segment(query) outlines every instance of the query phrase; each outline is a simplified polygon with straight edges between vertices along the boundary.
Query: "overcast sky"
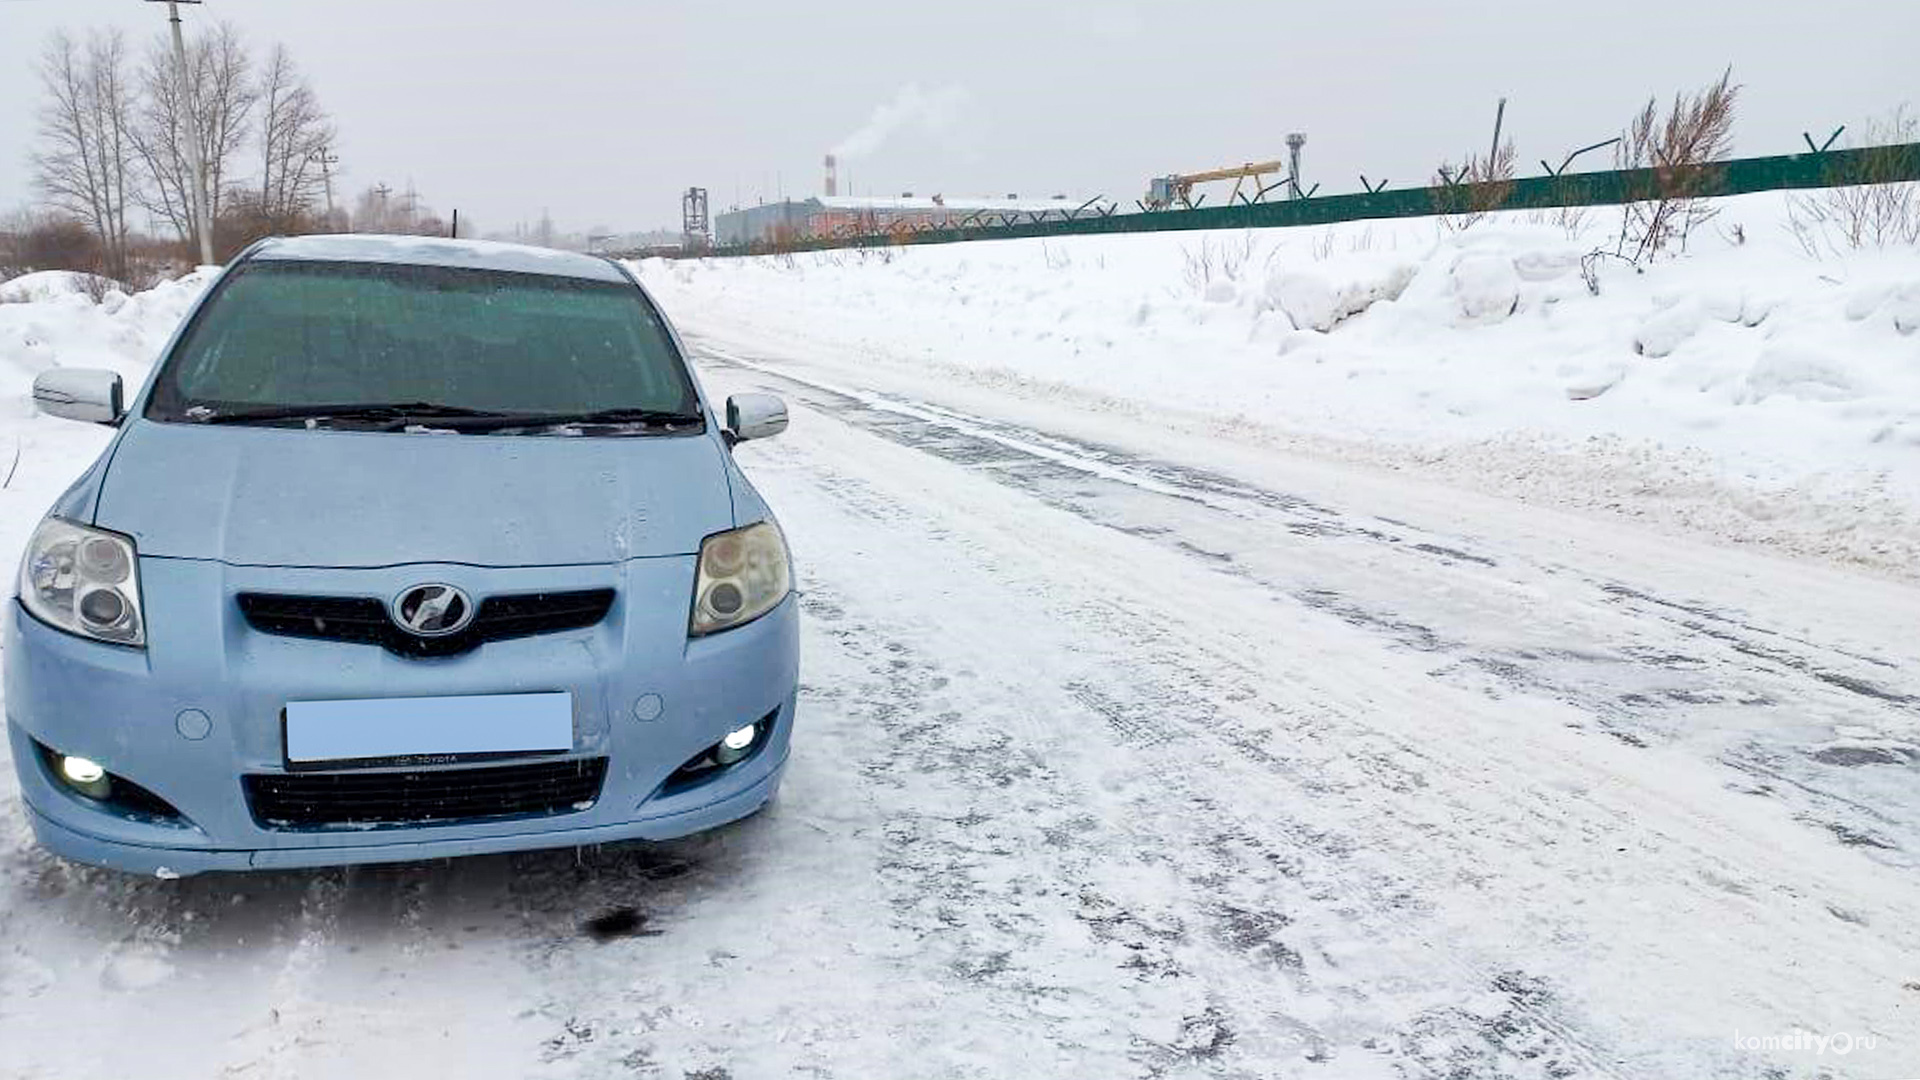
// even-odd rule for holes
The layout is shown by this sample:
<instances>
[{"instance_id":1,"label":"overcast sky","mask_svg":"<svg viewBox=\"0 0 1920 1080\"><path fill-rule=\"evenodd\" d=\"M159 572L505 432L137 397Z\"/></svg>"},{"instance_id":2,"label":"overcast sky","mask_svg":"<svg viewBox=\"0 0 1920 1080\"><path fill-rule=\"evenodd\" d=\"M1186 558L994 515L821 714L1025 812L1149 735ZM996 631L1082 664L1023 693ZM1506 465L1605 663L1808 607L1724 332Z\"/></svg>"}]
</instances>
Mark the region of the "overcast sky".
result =
<instances>
[{"instance_id":1,"label":"overcast sky","mask_svg":"<svg viewBox=\"0 0 1920 1080\"><path fill-rule=\"evenodd\" d=\"M488 232L535 220L547 208L562 228L676 226L683 189L709 187L714 208L819 191L822 154L841 148L844 174L859 192L1140 197L1149 176L1283 156L1286 132L1306 131L1305 176L1329 193L1357 190L1359 172L1400 186L1426 180L1439 160L1485 149L1500 96L1523 164L1614 135L1645 97L1703 85L1730 64L1743 89L1736 135L1741 156L1793 152L1803 130L1827 131L1920 99L1920 4L1910 0L1617 0L1579 5L1499 0L1366 0L1042 4L1015 0L866 4L627 0L210 0L185 10L190 25L227 18L258 46L286 41L338 121L344 187L411 183L442 214L456 207ZM133 0L0 0L0 210L29 201L38 49L55 28L121 27L141 43L164 28L164 5Z\"/></svg>"}]
</instances>

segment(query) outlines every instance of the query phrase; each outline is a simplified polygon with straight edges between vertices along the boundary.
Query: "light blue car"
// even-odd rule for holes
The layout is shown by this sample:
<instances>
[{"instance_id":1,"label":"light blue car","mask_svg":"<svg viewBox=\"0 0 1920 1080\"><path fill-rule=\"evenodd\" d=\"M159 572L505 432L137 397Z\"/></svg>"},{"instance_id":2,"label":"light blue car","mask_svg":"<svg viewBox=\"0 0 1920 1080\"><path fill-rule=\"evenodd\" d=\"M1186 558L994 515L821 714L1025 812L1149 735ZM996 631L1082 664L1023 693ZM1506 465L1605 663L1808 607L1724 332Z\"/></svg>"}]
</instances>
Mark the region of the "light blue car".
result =
<instances>
[{"instance_id":1,"label":"light blue car","mask_svg":"<svg viewBox=\"0 0 1920 1080\"><path fill-rule=\"evenodd\" d=\"M131 403L113 373L55 368L35 381L35 398L45 412L118 426L111 444L33 533L4 622L5 711L13 761L36 836L51 851L80 862L169 877L204 871L396 861L690 834L750 815L773 798L787 759L797 689L798 629L787 543L770 510L733 461L733 444L785 430L786 407L771 395L738 394L715 416L666 317L621 265L586 256L505 245L393 237L313 237L262 242L235 260L188 317Z\"/></svg>"}]
</instances>

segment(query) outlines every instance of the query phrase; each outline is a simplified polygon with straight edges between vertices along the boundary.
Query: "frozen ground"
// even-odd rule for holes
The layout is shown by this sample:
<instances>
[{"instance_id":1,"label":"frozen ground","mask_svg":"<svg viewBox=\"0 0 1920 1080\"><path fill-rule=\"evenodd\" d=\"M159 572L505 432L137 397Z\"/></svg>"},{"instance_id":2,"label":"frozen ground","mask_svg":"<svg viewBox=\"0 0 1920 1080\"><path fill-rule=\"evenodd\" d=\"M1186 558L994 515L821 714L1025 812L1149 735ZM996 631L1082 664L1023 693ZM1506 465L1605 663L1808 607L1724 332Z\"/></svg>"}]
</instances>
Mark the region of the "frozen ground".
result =
<instances>
[{"instance_id":1,"label":"frozen ground","mask_svg":"<svg viewBox=\"0 0 1920 1080\"><path fill-rule=\"evenodd\" d=\"M801 727L787 787L771 812L689 842L410 866L161 882L75 869L32 848L7 770L0 782L0 1074L349 1077L392 1072L513 1077L1584 1077L1920 1077L1920 587L1832 563L1859 556L1830 542L1819 559L1784 556L1843 522L1831 505L1757 551L1666 511L1674 492L1654 485L1611 510L1560 509L1500 476L1478 484L1402 453L1412 438L1539 450L1529 437L1439 431L1382 375L1381 430L1294 441L1153 411L1122 382L1104 399L1036 367L1062 356L1043 342L975 352L890 284L862 308L826 273L813 309L773 269L704 270L660 292L690 333L711 391L774 390L794 407L789 434L739 451L793 539L806 611ZM111 359L133 375L189 285L129 317L35 304L0 307L1 474L17 440L21 462L0 498L0 560L11 566L30 523L102 442L101 431L26 415L27 367ZM1901 466L1835 429L1822 467L1844 488ZM1165 344L1167 393L1192 394L1234 357ZM1890 330L1850 363L1893 371L1915 339ZM1802 1033L1875 1041L1767 1051L1740 1042ZM37 318L49 350L23 361L13 333ZM1727 441L1701 450L1707 469L1745 460ZM587 932L591 919L628 911L608 941ZM1287 394L1262 401L1280 432ZM1801 483L1767 471L1776 497Z\"/></svg>"}]
</instances>

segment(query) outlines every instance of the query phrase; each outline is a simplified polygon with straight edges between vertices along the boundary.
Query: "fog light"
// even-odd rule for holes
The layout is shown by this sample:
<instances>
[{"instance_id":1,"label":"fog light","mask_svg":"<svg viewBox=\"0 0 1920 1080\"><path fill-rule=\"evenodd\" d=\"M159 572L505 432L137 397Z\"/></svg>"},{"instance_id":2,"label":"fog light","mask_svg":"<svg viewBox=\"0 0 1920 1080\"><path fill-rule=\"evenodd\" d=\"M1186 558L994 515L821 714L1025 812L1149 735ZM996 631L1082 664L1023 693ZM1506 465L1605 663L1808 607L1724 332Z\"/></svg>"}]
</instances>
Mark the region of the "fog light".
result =
<instances>
[{"instance_id":1,"label":"fog light","mask_svg":"<svg viewBox=\"0 0 1920 1080\"><path fill-rule=\"evenodd\" d=\"M103 767L92 760L74 756L62 756L59 763L59 771L62 778L71 788L80 793L96 799L106 799L110 789L110 782Z\"/></svg>"},{"instance_id":2,"label":"fog light","mask_svg":"<svg viewBox=\"0 0 1920 1080\"><path fill-rule=\"evenodd\" d=\"M714 756L716 763L723 766L732 764L744 758L757 740L759 729L757 724L750 724L728 733L714 750Z\"/></svg>"}]
</instances>

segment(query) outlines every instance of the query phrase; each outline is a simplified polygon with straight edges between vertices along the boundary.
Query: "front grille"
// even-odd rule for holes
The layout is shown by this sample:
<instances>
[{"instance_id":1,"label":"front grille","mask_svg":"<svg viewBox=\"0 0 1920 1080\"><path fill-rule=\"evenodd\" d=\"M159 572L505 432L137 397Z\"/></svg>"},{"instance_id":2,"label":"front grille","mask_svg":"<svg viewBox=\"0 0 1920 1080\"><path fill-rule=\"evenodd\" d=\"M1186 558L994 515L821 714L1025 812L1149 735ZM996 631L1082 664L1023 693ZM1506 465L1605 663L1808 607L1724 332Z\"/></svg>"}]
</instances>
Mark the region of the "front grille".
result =
<instances>
[{"instance_id":1,"label":"front grille","mask_svg":"<svg viewBox=\"0 0 1920 1080\"><path fill-rule=\"evenodd\" d=\"M270 634L367 643L383 643L388 635L398 630L388 616L385 606L377 599L244 593L238 597L240 609L253 629Z\"/></svg>"},{"instance_id":2,"label":"front grille","mask_svg":"<svg viewBox=\"0 0 1920 1080\"><path fill-rule=\"evenodd\" d=\"M265 828L290 828L344 825L415 825L520 816L565 814L585 809L598 798L608 763L605 757L498 766L406 771L244 775L243 783L254 819Z\"/></svg>"},{"instance_id":3,"label":"front grille","mask_svg":"<svg viewBox=\"0 0 1920 1080\"><path fill-rule=\"evenodd\" d=\"M418 637L400 628L390 619L386 603L376 598L247 593L238 595L239 608L253 630L273 635L379 645L396 654L417 657L446 656L466 652L483 643L593 626L604 619L616 595L611 588L494 596L482 599L472 622L460 632L442 637Z\"/></svg>"}]
</instances>

